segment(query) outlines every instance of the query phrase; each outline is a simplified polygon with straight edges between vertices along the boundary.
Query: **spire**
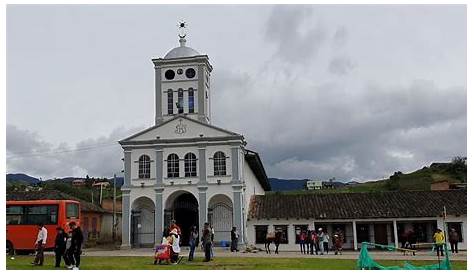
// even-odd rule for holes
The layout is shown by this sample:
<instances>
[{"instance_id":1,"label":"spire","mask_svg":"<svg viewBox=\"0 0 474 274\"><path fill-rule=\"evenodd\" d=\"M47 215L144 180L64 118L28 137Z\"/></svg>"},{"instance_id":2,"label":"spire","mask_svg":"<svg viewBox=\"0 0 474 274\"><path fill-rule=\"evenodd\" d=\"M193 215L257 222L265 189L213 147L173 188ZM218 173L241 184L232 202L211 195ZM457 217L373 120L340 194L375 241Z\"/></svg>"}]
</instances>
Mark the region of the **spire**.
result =
<instances>
[{"instance_id":1,"label":"spire","mask_svg":"<svg viewBox=\"0 0 474 274\"><path fill-rule=\"evenodd\" d=\"M186 40L185 38L187 33L186 32L187 23L183 20L181 20L178 24L178 35L180 39L179 40L180 46L183 47L185 46Z\"/></svg>"}]
</instances>

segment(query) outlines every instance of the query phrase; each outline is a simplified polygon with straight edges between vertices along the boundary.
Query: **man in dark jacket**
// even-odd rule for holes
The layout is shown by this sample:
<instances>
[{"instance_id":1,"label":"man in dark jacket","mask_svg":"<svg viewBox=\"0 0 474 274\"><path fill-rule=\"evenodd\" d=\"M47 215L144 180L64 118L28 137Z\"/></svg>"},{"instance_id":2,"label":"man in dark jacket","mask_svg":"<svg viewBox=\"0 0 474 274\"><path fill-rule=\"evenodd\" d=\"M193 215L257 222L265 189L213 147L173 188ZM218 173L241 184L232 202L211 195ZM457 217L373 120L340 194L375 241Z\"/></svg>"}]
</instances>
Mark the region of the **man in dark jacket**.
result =
<instances>
[{"instance_id":1,"label":"man in dark jacket","mask_svg":"<svg viewBox=\"0 0 474 274\"><path fill-rule=\"evenodd\" d=\"M63 257L64 257L65 263L66 265L70 265L69 264L68 260L66 255L65 257L66 249L67 235L61 227L57 227L56 230L57 230L57 234L55 240L55 246L54 250L55 254L55 266L56 268L60 267L60 264Z\"/></svg>"},{"instance_id":2,"label":"man in dark jacket","mask_svg":"<svg viewBox=\"0 0 474 274\"><path fill-rule=\"evenodd\" d=\"M82 252L83 236L81 229L77 226L75 222L70 222L69 225L72 234L71 237L71 245L69 249L68 248L69 259L72 264L69 268L75 269L79 269L80 261L80 256Z\"/></svg>"},{"instance_id":3,"label":"man in dark jacket","mask_svg":"<svg viewBox=\"0 0 474 274\"><path fill-rule=\"evenodd\" d=\"M238 239L239 235L238 234L235 225L233 228L232 226L231 237L231 252L235 252L234 251L238 252L237 246L238 244Z\"/></svg>"},{"instance_id":4,"label":"man in dark jacket","mask_svg":"<svg viewBox=\"0 0 474 274\"><path fill-rule=\"evenodd\" d=\"M452 254L458 253L458 249L459 235L454 228L451 228L450 232L449 233L449 240L451 247Z\"/></svg>"},{"instance_id":5,"label":"man in dark jacket","mask_svg":"<svg viewBox=\"0 0 474 274\"><path fill-rule=\"evenodd\" d=\"M205 223L204 226L204 228L202 234L202 238L201 238L205 253L205 258L204 262L206 262L210 261L211 257L211 235L212 233L210 228L209 223Z\"/></svg>"}]
</instances>

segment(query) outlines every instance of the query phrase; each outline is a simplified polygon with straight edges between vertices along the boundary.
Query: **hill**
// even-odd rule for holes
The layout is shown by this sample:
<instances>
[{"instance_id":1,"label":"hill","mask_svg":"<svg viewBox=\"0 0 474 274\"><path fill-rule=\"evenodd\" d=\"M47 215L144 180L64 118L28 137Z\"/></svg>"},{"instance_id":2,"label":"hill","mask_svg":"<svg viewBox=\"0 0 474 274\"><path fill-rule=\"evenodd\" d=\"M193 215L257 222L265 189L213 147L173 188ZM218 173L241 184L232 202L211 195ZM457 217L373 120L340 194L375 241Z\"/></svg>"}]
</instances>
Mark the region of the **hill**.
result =
<instances>
[{"instance_id":1,"label":"hill","mask_svg":"<svg viewBox=\"0 0 474 274\"><path fill-rule=\"evenodd\" d=\"M37 178L32 177L26 174L20 173L16 173L18 174L7 174L6 177L6 181L9 182L14 182L32 184L37 184L40 180Z\"/></svg>"},{"instance_id":2,"label":"hill","mask_svg":"<svg viewBox=\"0 0 474 274\"><path fill-rule=\"evenodd\" d=\"M415 190L431 190L431 184L435 182L446 181L449 183L462 187L466 186L467 180L467 165L465 161L461 163L461 162L454 160L449 163L433 163L428 167L424 167L418 170L405 174L400 172L396 172L388 178L345 187L351 192L361 192L387 190L400 190L404 191Z\"/></svg>"},{"instance_id":3,"label":"hill","mask_svg":"<svg viewBox=\"0 0 474 274\"><path fill-rule=\"evenodd\" d=\"M446 181L451 184L461 187L465 186L467 181L467 166L459 166L455 163L451 162L452 163L433 163L428 167L424 167L410 173L404 174L400 172L396 172L387 179L379 180L365 183L364 186L358 185L354 186L354 190L358 189L367 188L375 190L379 189L386 190L430 190L431 184L435 182Z\"/></svg>"},{"instance_id":4,"label":"hill","mask_svg":"<svg viewBox=\"0 0 474 274\"><path fill-rule=\"evenodd\" d=\"M313 192L324 193L357 192L369 192L392 191L427 191L431 190L431 184L435 182L445 181L458 187L463 188L467 186L467 169L466 158L461 159L455 159L451 162L445 163L433 163L428 167L424 167L413 172L404 174L398 171L389 177L384 179L354 184L347 184L341 187L319 190L304 190L304 187L300 187L297 183L293 184L292 182L301 180L284 180L279 179L275 189L272 183L272 192L284 191L288 194L297 194ZM278 183L283 185L284 189L278 185Z\"/></svg>"}]
</instances>

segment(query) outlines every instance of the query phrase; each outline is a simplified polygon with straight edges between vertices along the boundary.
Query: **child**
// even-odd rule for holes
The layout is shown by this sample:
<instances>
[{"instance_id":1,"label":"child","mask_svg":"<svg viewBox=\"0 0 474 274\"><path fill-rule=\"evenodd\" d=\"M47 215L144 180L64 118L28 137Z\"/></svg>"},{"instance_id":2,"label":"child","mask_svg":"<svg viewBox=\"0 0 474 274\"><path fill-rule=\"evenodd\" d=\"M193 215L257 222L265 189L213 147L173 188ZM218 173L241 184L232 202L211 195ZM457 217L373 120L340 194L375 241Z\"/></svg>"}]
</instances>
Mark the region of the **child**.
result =
<instances>
[{"instance_id":1,"label":"child","mask_svg":"<svg viewBox=\"0 0 474 274\"><path fill-rule=\"evenodd\" d=\"M342 255L341 250L342 252L342 238L337 234L335 234L334 237L334 243L335 255Z\"/></svg>"}]
</instances>

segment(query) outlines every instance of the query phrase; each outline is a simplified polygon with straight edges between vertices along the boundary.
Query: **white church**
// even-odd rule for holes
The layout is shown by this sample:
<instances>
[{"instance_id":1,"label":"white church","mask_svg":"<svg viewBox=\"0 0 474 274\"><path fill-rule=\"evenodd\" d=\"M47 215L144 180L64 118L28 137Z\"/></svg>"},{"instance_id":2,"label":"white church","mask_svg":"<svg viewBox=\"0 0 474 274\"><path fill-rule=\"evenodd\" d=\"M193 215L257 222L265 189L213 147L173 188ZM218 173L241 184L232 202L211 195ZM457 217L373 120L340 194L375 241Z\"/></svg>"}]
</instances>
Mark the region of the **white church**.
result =
<instances>
[{"instance_id":1,"label":"white church","mask_svg":"<svg viewBox=\"0 0 474 274\"><path fill-rule=\"evenodd\" d=\"M122 187L122 248L148 246L161 241L164 229L174 220L182 228L182 243L187 245L190 227L197 226L200 232L204 223L208 222L213 226L215 233L215 241L229 241L231 228L235 226L240 234L240 243L247 242L246 223L249 206L252 195L263 194L270 186L262 163L258 154L245 148L246 142L243 135L211 125L211 86L210 82L212 67L208 57L187 46L184 32L185 24L180 23L179 46L172 49L162 58L152 59L155 71L155 125L119 142L124 151L124 183Z\"/></svg>"}]
</instances>

